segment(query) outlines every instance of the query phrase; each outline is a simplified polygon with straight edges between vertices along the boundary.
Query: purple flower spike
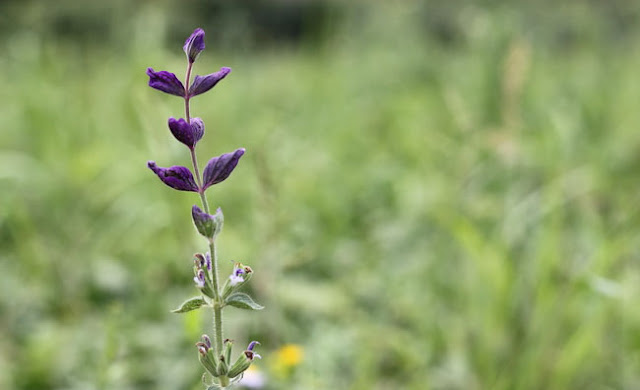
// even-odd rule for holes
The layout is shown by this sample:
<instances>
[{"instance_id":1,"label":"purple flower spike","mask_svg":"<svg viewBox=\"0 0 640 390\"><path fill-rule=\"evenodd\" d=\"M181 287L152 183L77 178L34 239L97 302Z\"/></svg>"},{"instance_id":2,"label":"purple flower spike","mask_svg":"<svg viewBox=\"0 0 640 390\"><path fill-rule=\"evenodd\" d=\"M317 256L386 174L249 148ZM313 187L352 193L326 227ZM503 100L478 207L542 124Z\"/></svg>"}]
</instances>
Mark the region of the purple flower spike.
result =
<instances>
[{"instance_id":1,"label":"purple flower spike","mask_svg":"<svg viewBox=\"0 0 640 390\"><path fill-rule=\"evenodd\" d=\"M204 182L203 187L203 191L207 189L210 186L221 182L228 178L237 165L239 160L245 152L245 148L241 148L231 153L227 153L217 157L210 159L205 168L203 174Z\"/></svg>"},{"instance_id":2,"label":"purple flower spike","mask_svg":"<svg viewBox=\"0 0 640 390\"><path fill-rule=\"evenodd\" d=\"M185 42L183 49L190 63L193 63L201 52L205 49L205 45L204 40L205 32L201 28L197 28L187 39Z\"/></svg>"},{"instance_id":3,"label":"purple flower spike","mask_svg":"<svg viewBox=\"0 0 640 390\"><path fill-rule=\"evenodd\" d=\"M189 89L189 98L206 92L215 86L218 82L224 78L231 72L231 68L226 67L222 67L220 71L204 76L200 76L196 75L192 84Z\"/></svg>"},{"instance_id":4,"label":"purple flower spike","mask_svg":"<svg viewBox=\"0 0 640 390\"><path fill-rule=\"evenodd\" d=\"M183 166L174 166L167 168L158 167L154 161L149 161L148 166L166 185L177 190L186 191L198 192L198 187L190 170Z\"/></svg>"},{"instance_id":5,"label":"purple flower spike","mask_svg":"<svg viewBox=\"0 0 640 390\"><path fill-rule=\"evenodd\" d=\"M191 124L188 124L186 120L181 118L177 119L171 117L168 121L168 125L170 130L176 139L190 148L193 149L198 141L204 136L204 122L199 118L195 118L191 119Z\"/></svg>"},{"instance_id":6,"label":"purple flower spike","mask_svg":"<svg viewBox=\"0 0 640 390\"><path fill-rule=\"evenodd\" d=\"M164 71L155 72L152 68L147 68L146 74L150 77L149 84L150 87L157 89L166 93L171 94L182 97L186 96L185 95L185 89L183 85L176 75L170 72Z\"/></svg>"}]
</instances>

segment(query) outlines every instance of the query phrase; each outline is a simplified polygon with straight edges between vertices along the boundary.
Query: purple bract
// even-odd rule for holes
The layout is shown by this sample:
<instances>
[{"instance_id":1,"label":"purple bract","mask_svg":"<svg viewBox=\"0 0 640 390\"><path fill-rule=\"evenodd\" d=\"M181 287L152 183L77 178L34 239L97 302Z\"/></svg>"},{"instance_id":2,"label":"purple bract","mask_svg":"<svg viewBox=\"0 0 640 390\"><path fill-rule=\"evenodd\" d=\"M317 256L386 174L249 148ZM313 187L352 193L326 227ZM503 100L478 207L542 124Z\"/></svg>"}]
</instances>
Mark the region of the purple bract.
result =
<instances>
[{"instance_id":1,"label":"purple bract","mask_svg":"<svg viewBox=\"0 0 640 390\"><path fill-rule=\"evenodd\" d=\"M186 191L198 192L198 187L190 170L183 166L174 166L167 168L158 167L154 161L149 161L148 166L160 179L163 182L170 187L177 190Z\"/></svg>"},{"instance_id":2,"label":"purple bract","mask_svg":"<svg viewBox=\"0 0 640 390\"><path fill-rule=\"evenodd\" d=\"M224 78L231 72L231 68L226 67L222 67L220 71L210 74L203 76L196 75L192 84L189 89L189 98L206 92L215 86L218 82Z\"/></svg>"},{"instance_id":3,"label":"purple bract","mask_svg":"<svg viewBox=\"0 0 640 390\"><path fill-rule=\"evenodd\" d=\"M191 124L188 124L186 120L181 118L177 119L171 117L168 121L169 129L176 139L190 148L193 149L198 141L204 136L204 122L199 118L191 118Z\"/></svg>"},{"instance_id":4,"label":"purple bract","mask_svg":"<svg viewBox=\"0 0 640 390\"><path fill-rule=\"evenodd\" d=\"M245 148L240 148L231 153L227 153L217 157L210 159L205 168L203 174L203 190L205 190L212 185L222 182L230 175L237 165L239 160L245 152Z\"/></svg>"},{"instance_id":5,"label":"purple bract","mask_svg":"<svg viewBox=\"0 0 640 390\"><path fill-rule=\"evenodd\" d=\"M150 78L149 82L149 86L155 89L157 89L166 93L171 94L182 97L186 96L185 95L185 89L181 81L177 78L175 74L167 71L161 71L155 72L152 68L148 68L146 73Z\"/></svg>"}]
</instances>

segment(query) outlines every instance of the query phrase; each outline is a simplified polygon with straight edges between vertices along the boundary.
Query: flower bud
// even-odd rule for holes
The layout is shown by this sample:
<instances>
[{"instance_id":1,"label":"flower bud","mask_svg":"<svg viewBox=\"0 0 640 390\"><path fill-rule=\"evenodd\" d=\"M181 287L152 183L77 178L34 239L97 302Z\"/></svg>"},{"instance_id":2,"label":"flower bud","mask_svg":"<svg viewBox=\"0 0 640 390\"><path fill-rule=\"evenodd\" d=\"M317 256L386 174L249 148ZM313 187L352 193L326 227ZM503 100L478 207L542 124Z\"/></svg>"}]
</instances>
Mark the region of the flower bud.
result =
<instances>
[{"instance_id":1,"label":"flower bud","mask_svg":"<svg viewBox=\"0 0 640 390\"><path fill-rule=\"evenodd\" d=\"M198 141L204 136L204 122L199 118L192 118L189 124L184 118L176 119L172 117L168 121L168 125L171 132L176 139L190 148L193 149Z\"/></svg>"},{"instance_id":2,"label":"flower bud","mask_svg":"<svg viewBox=\"0 0 640 390\"><path fill-rule=\"evenodd\" d=\"M203 336L202 334L202 339L207 348L211 349L211 341L208 335L204 334Z\"/></svg>"},{"instance_id":3,"label":"flower bud","mask_svg":"<svg viewBox=\"0 0 640 390\"><path fill-rule=\"evenodd\" d=\"M218 376L228 375L227 374L229 370L229 365L224 355L220 355L218 360L217 369Z\"/></svg>"},{"instance_id":4,"label":"flower bud","mask_svg":"<svg viewBox=\"0 0 640 390\"><path fill-rule=\"evenodd\" d=\"M205 45L204 40L205 32L201 28L197 28L187 39L184 44L183 49L190 63L193 63L201 52L205 49Z\"/></svg>"},{"instance_id":5,"label":"flower bud","mask_svg":"<svg viewBox=\"0 0 640 390\"><path fill-rule=\"evenodd\" d=\"M247 349L241 354L233 365L228 371L228 375L231 379L239 375L250 367L255 357L256 358L262 358L259 354L253 352L253 348L260 343L256 341L252 341L249 345Z\"/></svg>"},{"instance_id":6,"label":"flower bud","mask_svg":"<svg viewBox=\"0 0 640 390\"><path fill-rule=\"evenodd\" d=\"M233 344L233 340L227 339L224 340L223 353L225 357L225 361L230 362L231 360L231 356Z\"/></svg>"},{"instance_id":7,"label":"flower bud","mask_svg":"<svg viewBox=\"0 0 640 390\"><path fill-rule=\"evenodd\" d=\"M205 335L202 336L203 341L195 344L197 348L199 353L199 361L203 366L211 375L216 376L217 372L216 364L214 356L214 352L211 346L209 337Z\"/></svg>"},{"instance_id":8,"label":"flower bud","mask_svg":"<svg viewBox=\"0 0 640 390\"><path fill-rule=\"evenodd\" d=\"M201 235L212 240L217 236L222 229L224 218L220 208L216 209L216 214L212 215L205 213L195 204L192 208L192 217L194 224Z\"/></svg>"},{"instance_id":9,"label":"flower bud","mask_svg":"<svg viewBox=\"0 0 640 390\"><path fill-rule=\"evenodd\" d=\"M196 267L201 268L205 268L206 261L205 259L205 255L204 255L201 253L197 253L195 254L194 255L194 263Z\"/></svg>"}]
</instances>

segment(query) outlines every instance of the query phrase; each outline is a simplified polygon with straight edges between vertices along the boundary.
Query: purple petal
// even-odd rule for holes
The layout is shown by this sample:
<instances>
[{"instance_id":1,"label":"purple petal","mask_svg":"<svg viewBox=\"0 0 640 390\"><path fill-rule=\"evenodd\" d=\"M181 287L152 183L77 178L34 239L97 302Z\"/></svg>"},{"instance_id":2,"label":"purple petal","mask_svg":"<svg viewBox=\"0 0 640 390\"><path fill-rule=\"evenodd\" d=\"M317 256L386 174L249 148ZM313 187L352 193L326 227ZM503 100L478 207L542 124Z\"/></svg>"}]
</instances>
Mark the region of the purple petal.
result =
<instances>
[{"instance_id":1,"label":"purple petal","mask_svg":"<svg viewBox=\"0 0 640 390\"><path fill-rule=\"evenodd\" d=\"M260 345L261 344L257 341L252 341L247 348L248 351L253 351L253 350L256 345Z\"/></svg>"},{"instance_id":2,"label":"purple petal","mask_svg":"<svg viewBox=\"0 0 640 390\"><path fill-rule=\"evenodd\" d=\"M196 75L192 84L189 89L189 98L206 92L212 88L221 80L227 76L231 71L231 69L227 67L222 67L220 71L204 76L200 76Z\"/></svg>"},{"instance_id":3,"label":"purple petal","mask_svg":"<svg viewBox=\"0 0 640 390\"><path fill-rule=\"evenodd\" d=\"M196 253L195 255L194 253L194 263L197 268L201 268L204 267L205 263L205 257L204 255L200 253Z\"/></svg>"},{"instance_id":4,"label":"purple petal","mask_svg":"<svg viewBox=\"0 0 640 390\"><path fill-rule=\"evenodd\" d=\"M198 270L196 275L194 278L194 282L196 283L197 287L202 288L205 286L206 282L204 271L201 269L199 270Z\"/></svg>"},{"instance_id":5,"label":"purple petal","mask_svg":"<svg viewBox=\"0 0 640 390\"><path fill-rule=\"evenodd\" d=\"M210 253L207 252L206 257L206 265L208 270L210 271L212 269L212 265Z\"/></svg>"},{"instance_id":6,"label":"purple petal","mask_svg":"<svg viewBox=\"0 0 640 390\"><path fill-rule=\"evenodd\" d=\"M167 168L158 167L154 161L149 161L148 166L166 185L177 190L198 192L198 187L195 182L192 174L190 170L183 166L174 166Z\"/></svg>"},{"instance_id":7,"label":"purple petal","mask_svg":"<svg viewBox=\"0 0 640 390\"><path fill-rule=\"evenodd\" d=\"M207 347L207 348L211 348L211 341L208 335L204 334L203 336L202 334L202 338L204 342Z\"/></svg>"},{"instance_id":8,"label":"purple petal","mask_svg":"<svg viewBox=\"0 0 640 390\"><path fill-rule=\"evenodd\" d=\"M155 72L152 68L148 68L146 73L150 78L149 82L149 86L169 94L172 94L177 96L184 97L185 93L185 89L183 85L176 75L170 72L164 71Z\"/></svg>"},{"instance_id":9,"label":"purple petal","mask_svg":"<svg viewBox=\"0 0 640 390\"><path fill-rule=\"evenodd\" d=\"M172 117L168 119L168 125L172 133L176 139L190 148L193 149L198 141L201 139L204 133L204 122L199 118L192 118L190 126L184 118L176 119Z\"/></svg>"},{"instance_id":10,"label":"purple petal","mask_svg":"<svg viewBox=\"0 0 640 390\"><path fill-rule=\"evenodd\" d=\"M231 153L227 153L217 157L210 159L205 168L203 174L204 181L203 190L207 189L210 186L221 182L228 178L237 165L240 158L245 152L245 148L241 148Z\"/></svg>"},{"instance_id":11,"label":"purple petal","mask_svg":"<svg viewBox=\"0 0 640 390\"><path fill-rule=\"evenodd\" d=\"M193 63L201 52L205 49L205 45L204 40L205 32L201 28L197 28L187 39L184 44L183 49L188 58L189 62Z\"/></svg>"}]
</instances>

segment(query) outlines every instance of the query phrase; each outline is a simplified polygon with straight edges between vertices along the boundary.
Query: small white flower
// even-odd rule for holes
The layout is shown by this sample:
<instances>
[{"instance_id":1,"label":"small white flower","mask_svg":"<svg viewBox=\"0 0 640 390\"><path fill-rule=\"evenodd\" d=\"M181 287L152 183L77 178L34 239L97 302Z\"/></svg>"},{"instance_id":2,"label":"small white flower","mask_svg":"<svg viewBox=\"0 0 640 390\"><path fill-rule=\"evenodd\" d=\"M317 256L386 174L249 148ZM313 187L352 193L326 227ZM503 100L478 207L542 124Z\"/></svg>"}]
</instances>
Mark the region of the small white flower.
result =
<instances>
[{"instance_id":1,"label":"small white flower","mask_svg":"<svg viewBox=\"0 0 640 390\"><path fill-rule=\"evenodd\" d=\"M230 274L229 280L230 278L230 286L234 286L240 283L244 282L244 280L242 276L240 275L236 275L235 273L231 275Z\"/></svg>"},{"instance_id":2,"label":"small white flower","mask_svg":"<svg viewBox=\"0 0 640 390\"><path fill-rule=\"evenodd\" d=\"M234 286L245 281L243 277L245 273L244 269L238 265L240 263L236 263L236 264L232 273L229 278L230 280L230 286Z\"/></svg>"},{"instance_id":3,"label":"small white flower","mask_svg":"<svg viewBox=\"0 0 640 390\"><path fill-rule=\"evenodd\" d=\"M194 278L194 282L195 282L197 287L200 288L204 288L205 286L205 281L206 281L204 272L200 269Z\"/></svg>"}]
</instances>

